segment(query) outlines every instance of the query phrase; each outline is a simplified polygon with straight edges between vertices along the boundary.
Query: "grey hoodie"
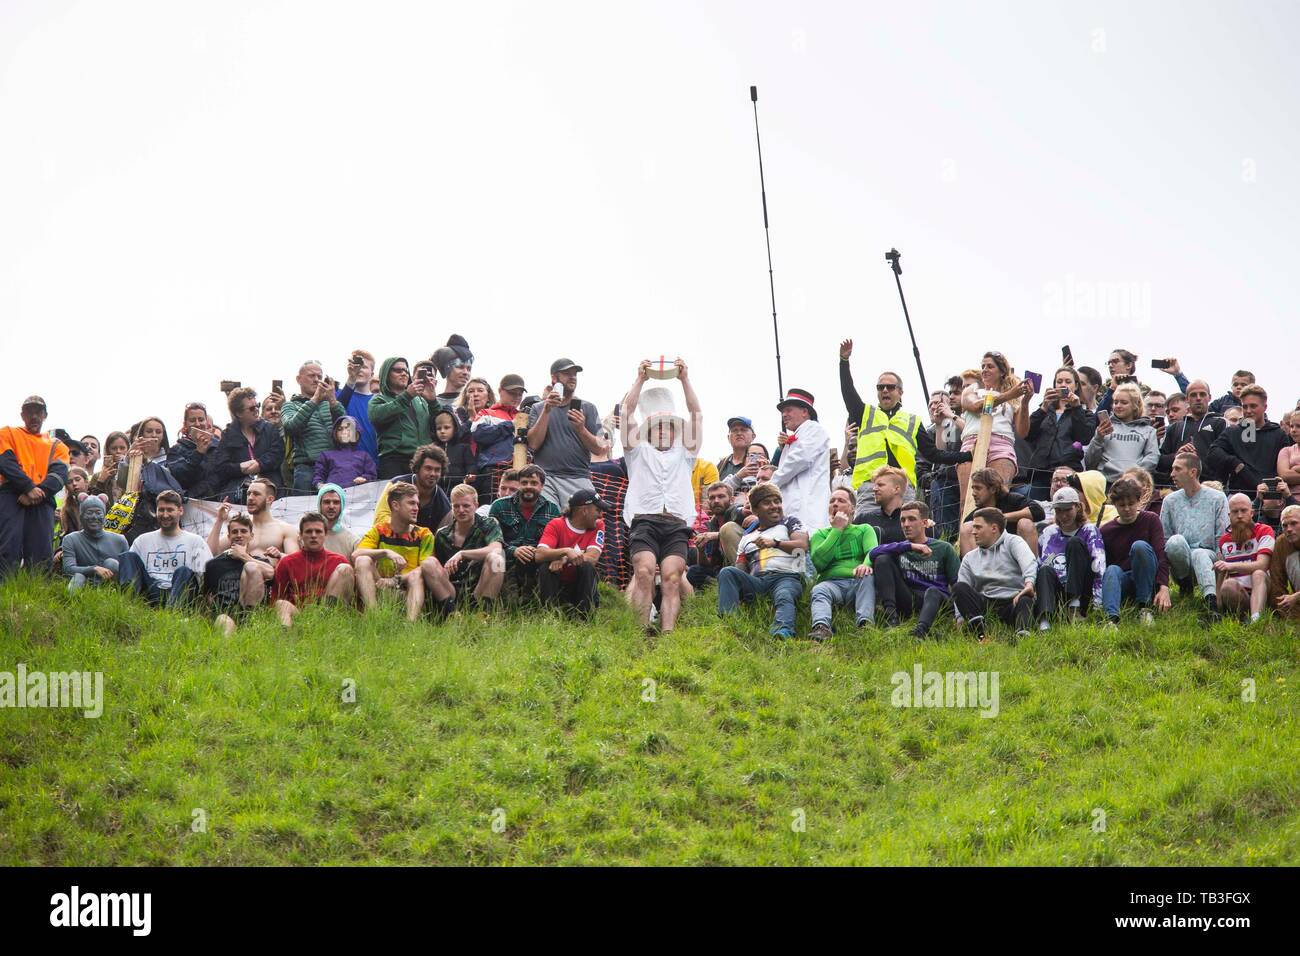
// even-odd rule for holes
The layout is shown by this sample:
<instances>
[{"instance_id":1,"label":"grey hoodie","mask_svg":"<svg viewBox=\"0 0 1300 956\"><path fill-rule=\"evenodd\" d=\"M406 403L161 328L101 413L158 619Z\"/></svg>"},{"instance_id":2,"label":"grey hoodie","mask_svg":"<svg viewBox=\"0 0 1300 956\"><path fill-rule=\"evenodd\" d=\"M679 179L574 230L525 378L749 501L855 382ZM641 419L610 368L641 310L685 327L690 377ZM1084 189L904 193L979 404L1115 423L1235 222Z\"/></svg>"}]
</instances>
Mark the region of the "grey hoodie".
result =
<instances>
[{"instance_id":1,"label":"grey hoodie","mask_svg":"<svg viewBox=\"0 0 1300 956\"><path fill-rule=\"evenodd\" d=\"M1153 472L1159 461L1159 450L1156 431L1147 417L1140 417L1126 423L1112 416L1111 422L1114 429L1104 439L1098 430L1094 435L1085 450L1085 466L1089 469L1101 470L1108 483L1116 479L1126 470L1132 467L1140 467L1149 472Z\"/></svg>"},{"instance_id":2,"label":"grey hoodie","mask_svg":"<svg viewBox=\"0 0 1300 956\"><path fill-rule=\"evenodd\" d=\"M1010 598L1036 580L1038 563L1028 544L1018 536L1005 531L989 548L975 547L962 558L958 580L971 586L980 595L987 598Z\"/></svg>"}]
</instances>

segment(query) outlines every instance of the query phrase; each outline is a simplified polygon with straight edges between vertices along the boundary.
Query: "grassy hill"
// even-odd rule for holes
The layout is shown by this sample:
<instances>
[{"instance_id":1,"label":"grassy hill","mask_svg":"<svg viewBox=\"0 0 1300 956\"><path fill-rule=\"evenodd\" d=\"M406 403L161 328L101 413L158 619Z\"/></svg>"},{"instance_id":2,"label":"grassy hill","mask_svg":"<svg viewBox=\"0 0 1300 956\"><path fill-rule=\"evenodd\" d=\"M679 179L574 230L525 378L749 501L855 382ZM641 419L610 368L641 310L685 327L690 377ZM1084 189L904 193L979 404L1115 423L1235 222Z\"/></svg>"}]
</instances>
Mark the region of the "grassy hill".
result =
<instances>
[{"instance_id":1,"label":"grassy hill","mask_svg":"<svg viewBox=\"0 0 1300 956\"><path fill-rule=\"evenodd\" d=\"M315 608L286 634L265 611L227 640L202 617L151 611L113 591L90 591L74 601L57 585L22 579L0 586L0 669L103 671L106 703L99 720L68 710L0 709L0 864L556 863L569 864L1300 864L1300 718L1297 634L1281 625L1201 627L1190 613L1169 615L1149 630L1130 622L1116 635L1083 625L983 647L950 632L919 645L902 629L856 633L842 621L831 653L767 637L765 619L743 614L725 625L716 616L713 592L689 606L677 634L648 643L612 591L590 627L554 614L407 625L392 607L367 616ZM892 675L920 663L928 671L998 671L999 714L986 719L973 709L904 709L891 706ZM1246 679L1254 681L1255 701L1242 701ZM355 682L355 703L344 702L346 681Z\"/></svg>"}]
</instances>

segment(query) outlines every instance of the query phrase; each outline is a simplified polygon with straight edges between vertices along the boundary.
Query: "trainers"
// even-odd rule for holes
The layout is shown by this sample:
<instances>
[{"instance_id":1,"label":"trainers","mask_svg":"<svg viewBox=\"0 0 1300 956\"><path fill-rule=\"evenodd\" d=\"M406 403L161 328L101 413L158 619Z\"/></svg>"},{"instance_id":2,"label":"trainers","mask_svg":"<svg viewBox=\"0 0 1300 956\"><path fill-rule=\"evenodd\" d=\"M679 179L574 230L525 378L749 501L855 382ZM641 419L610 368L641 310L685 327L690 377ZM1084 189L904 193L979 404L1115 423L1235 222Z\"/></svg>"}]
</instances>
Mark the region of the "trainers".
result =
<instances>
[{"instance_id":1,"label":"trainers","mask_svg":"<svg viewBox=\"0 0 1300 956\"><path fill-rule=\"evenodd\" d=\"M1050 621L1045 617L1039 621L1038 630L1041 632L1045 632L1050 631L1051 627Z\"/></svg>"},{"instance_id":2,"label":"trainers","mask_svg":"<svg viewBox=\"0 0 1300 956\"><path fill-rule=\"evenodd\" d=\"M1117 619L1111 618L1106 621L1104 625L1102 625L1102 629L1106 631L1117 631L1119 627L1119 623Z\"/></svg>"},{"instance_id":3,"label":"trainers","mask_svg":"<svg viewBox=\"0 0 1300 956\"><path fill-rule=\"evenodd\" d=\"M832 630L827 624L821 623L817 623L812 628L809 634L810 639L816 642L821 642L830 639L832 635Z\"/></svg>"},{"instance_id":4,"label":"trainers","mask_svg":"<svg viewBox=\"0 0 1300 956\"><path fill-rule=\"evenodd\" d=\"M882 611L883 617L883 622L885 627L896 627L899 623L899 617L896 609L891 607L885 606Z\"/></svg>"},{"instance_id":5,"label":"trainers","mask_svg":"<svg viewBox=\"0 0 1300 956\"><path fill-rule=\"evenodd\" d=\"M1142 608L1139 614L1139 619L1142 625L1146 627L1150 627L1154 625L1154 615L1150 608Z\"/></svg>"},{"instance_id":6,"label":"trainers","mask_svg":"<svg viewBox=\"0 0 1300 956\"><path fill-rule=\"evenodd\" d=\"M912 633L913 637L919 639L925 639L928 633L928 628L920 624L918 624L913 627Z\"/></svg>"},{"instance_id":7,"label":"trainers","mask_svg":"<svg viewBox=\"0 0 1300 956\"><path fill-rule=\"evenodd\" d=\"M1018 639L1023 638L1027 638L1031 636L1031 632L1027 629L1021 628L1016 631L1015 635Z\"/></svg>"}]
</instances>

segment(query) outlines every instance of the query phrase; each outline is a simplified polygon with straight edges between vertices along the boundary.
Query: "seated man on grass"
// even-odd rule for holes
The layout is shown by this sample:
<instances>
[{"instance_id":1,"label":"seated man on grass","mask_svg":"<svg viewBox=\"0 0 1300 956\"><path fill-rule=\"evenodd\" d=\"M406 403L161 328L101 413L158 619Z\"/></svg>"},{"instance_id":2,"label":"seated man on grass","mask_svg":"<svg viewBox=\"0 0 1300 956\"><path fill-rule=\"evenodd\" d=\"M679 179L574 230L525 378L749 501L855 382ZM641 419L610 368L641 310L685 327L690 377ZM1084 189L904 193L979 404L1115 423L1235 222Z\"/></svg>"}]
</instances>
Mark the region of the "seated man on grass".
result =
<instances>
[{"instance_id":1,"label":"seated man on grass","mask_svg":"<svg viewBox=\"0 0 1300 956\"><path fill-rule=\"evenodd\" d=\"M117 577L120 559L130 546L122 535L104 530L107 497L88 495L81 500L78 508L82 528L65 536L62 543L62 562L64 574L69 577L68 590L73 593L84 586L110 582Z\"/></svg>"},{"instance_id":2,"label":"seated man on grass","mask_svg":"<svg viewBox=\"0 0 1300 956\"><path fill-rule=\"evenodd\" d=\"M917 620L912 632L914 637L922 638L927 635L945 604L950 602L951 590L958 580L961 562L955 549L949 542L929 536L930 507L919 499L902 505L900 517L904 541L876 546L870 553L877 597L880 603L885 627L893 627L916 612Z\"/></svg>"},{"instance_id":3,"label":"seated man on grass","mask_svg":"<svg viewBox=\"0 0 1300 956\"><path fill-rule=\"evenodd\" d=\"M477 489L472 485L462 482L451 489L452 522L435 533L435 562L431 565L430 590L434 600L441 602L445 612L453 611L456 601L474 600L482 610L493 605L499 596L504 582L505 570L501 530L494 518L477 515L478 500Z\"/></svg>"},{"instance_id":4,"label":"seated man on grass","mask_svg":"<svg viewBox=\"0 0 1300 956\"><path fill-rule=\"evenodd\" d=\"M594 491L579 489L570 498L567 514L550 520L543 532L536 551L540 597L544 604L574 608L582 619L589 618L597 602L597 567L604 545L605 525L602 516L604 503Z\"/></svg>"},{"instance_id":5,"label":"seated man on grass","mask_svg":"<svg viewBox=\"0 0 1300 956\"><path fill-rule=\"evenodd\" d=\"M1275 611L1282 617L1292 619L1300 618L1300 505L1291 505L1284 509L1280 517L1282 531L1278 536L1269 567L1270 583L1270 593Z\"/></svg>"},{"instance_id":6,"label":"seated man on grass","mask_svg":"<svg viewBox=\"0 0 1300 956\"><path fill-rule=\"evenodd\" d=\"M300 549L282 558L276 566L274 580L275 609L282 625L288 628L303 605L325 598L326 603L351 605L354 598L354 570L345 556L325 549L328 526L325 517L318 512L307 512L301 518L298 526Z\"/></svg>"},{"instance_id":7,"label":"seated man on grass","mask_svg":"<svg viewBox=\"0 0 1300 956\"><path fill-rule=\"evenodd\" d=\"M1171 457L1171 477L1177 488L1163 500L1160 511L1166 554L1172 576L1184 594L1190 594L1194 588L1198 589L1208 615L1217 615L1217 583L1212 563L1217 559L1218 542L1228 526L1227 500L1223 492L1204 485L1200 479L1202 467L1200 458L1193 452L1180 452Z\"/></svg>"},{"instance_id":8,"label":"seated man on grass","mask_svg":"<svg viewBox=\"0 0 1300 956\"><path fill-rule=\"evenodd\" d=\"M1269 569L1275 541L1270 525L1255 522L1253 504L1247 494L1235 493L1228 500L1229 527L1219 540L1218 558L1212 566L1218 578L1219 607L1223 613L1244 616L1248 611L1250 623L1257 623L1268 604L1269 590Z\"/></svg>"},{"instance_id":9,"label":"seated man on grass","mask_svg":"<svg viewBox=\"0 0 1300 956\"><path fill-rule=\"evenodd\" d=\"M973 472L970 478L971 493L976 509L994 507L1003 513L1007 529L1024 540L1033 554L1038 555L1038 539L1037 522L1044 518L1044 510L1038 502L1032 501L1025 496L1008 490L1000 473L993 469L987 468ZM959 538L960 552L964 555L974 547L972 520L973 512L964 519Z\"/></svg>"},{"instance_id":10,"label":"seated man on grass","mask_svg":"<svg viewBox=\"0 0 1300 956\"><path fill-rule=\"evenodd\" d=\"M179 528L184 509L182 497L176 491L166 490L157 495L155 515L159 529L139 535L119 562L118 580L125 589L142 594L151 605L171 607L189 600L197 593L202 572L211 554L205 541L197 535Z\"/></svg>"},{"instance_id":11,"label":"seated man on grass","mask_svg":"<svg viewBox=\"0 0 1300 956\"><path fill-rule=\"evenodd\" d=\"M273 516L272 509L276 496L276 485L269 480L258 478L249 483L245 492L245 505L251 522L252 534L246 553L257 560L245 561L242 566L244 579L241 583L240 602L243 608L254 607L268 601L273 582L275 566L282 557L299 550L298 533L292 525ZM221 533L230 513L230 507L223 503L208 534L207 545L212 554L221 554L230 547L230 539Z\"/></svg>"},{"instance_id":12,"label":"seated man on grass","mask_svg":"<svg viewBox=\"0 0 1300 956\"><path fill-rule=\"evenodd\" d=\"M871 524L852 525L856 502L854 493L846 488L836 488L831 493L829 507L830 526L819 529L811 536L810 553L819 577L811 592L812 625L809 637L818 642L828 640L832 635L832 614L835 606L851 604L854 608L856 624L860 629L873 622L875 609L876 595L869 554L877 543L875 528Z\"/></svg>"},{"instance_id":13,"label":"seated man on grass","mask_svg":"<svg viewBox=\"0 0 1300 956\"><path fill-rule=\"evenodd\" d=\"M760 595L771 594L774 606L774 618L770 633L778 637L794 637L797 603L803 591L808 543L808 535L797 518L784 516L781 492L775 484L767 483L755 487L750 496L750 506L758 520L758 527L740 539L736 565L723 569L719 574L718 612L724 617L733 613L740 604Z\"/></svg>"},{"instance_id":14,"label":"seated man on grass","mask_svg":"<svg viewBox=\"0 0 1300 956\"><path fill-rule=\"evenodd\" d=\"M542 494L547 475L540 466L530 464L518 470L518 489L510 497L500 497L492 503L489 514L501 528L507 577L506 586L515 600L529 600L536 597L538 580L537 575L536 549L542 533L549 521L559 516L559 508Z\"/></svg>"},{"instance_id":15,"label":"seated man on grass","mask_svg":"<svg viewBox=\"0 0 1300 956\"><path fill-rule=\"evenodd\" d=\"M415 485L407 482L394 482L388 489L386 496L390 514L389 522L376 525L366 532L353 555L356 585L365 609L369 610L376 605L378 588L406 590L406 614L408 621L415 621L422 612L427 587L431 584L436 563L433 532L417 523L421 508L419 494Z\"/></svg>"},{"instance_id":16,"label":"seated man on grass","mask_svg":"<svg viewBox=\"0 0 1300 956\"><path fill-rule=\"evenodd\" d=\"M226 521L226 539L229 547L214 556L205 567L201 595L216 614L216 624L229 636L235 632L238 620L265 600L266 592L263 575L244 572L246 565L252 562L263 564L274 574L274 566L268 556L252 554L253 520L248 514L235 514Z\"/></svg>"},{"instance_id":17,"label":"seated man on grass","mask_svg":"<svg viewBox=\"0 0 1300 956\"><path fill-rule=\"evenodd\" d=\"M1025 540L1008 532L1005 514L995 506L976 509L971 518L974 546L962 559L957 582L952 593L958 613L981 643L987 642L985 617L992 612L1006 624L1015 624L1017 636L1028 636L1034 608L1037 560Z\"/></svg>"}]
</instances>

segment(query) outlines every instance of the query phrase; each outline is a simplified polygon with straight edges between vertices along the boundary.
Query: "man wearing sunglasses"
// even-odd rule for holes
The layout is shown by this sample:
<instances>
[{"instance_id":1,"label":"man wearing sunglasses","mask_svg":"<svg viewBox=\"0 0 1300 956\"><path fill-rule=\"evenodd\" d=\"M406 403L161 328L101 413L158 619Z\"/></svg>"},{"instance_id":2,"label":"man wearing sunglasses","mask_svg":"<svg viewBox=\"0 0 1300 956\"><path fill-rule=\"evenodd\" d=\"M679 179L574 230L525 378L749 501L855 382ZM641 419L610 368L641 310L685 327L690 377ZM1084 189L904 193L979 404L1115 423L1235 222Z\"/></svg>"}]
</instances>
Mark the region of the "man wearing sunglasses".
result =
<instances>
[{"instance_id":1,"label":"man wearing sunglasses","mask_svg":"<svg viewBox=\"0 0 1300 956\"><path fill-rule=\"evenodd\" d=\"M839 366L841 390L850 421L859 422L855 464L851 479L857 494L855 521L864 516L874 504L873 476L883 467L890 466L902 470L909 481L904 493L904 501L915 500L918 455L938 466L971 461L971 453L952 450L939 451L920 417L902 410L903 387L901 377L893 372L882 372L877 380L875 405L865 402L855 388L849 363L853 347L853 339L845 339L839 346Z\"/></svg>"}]
</instances>

